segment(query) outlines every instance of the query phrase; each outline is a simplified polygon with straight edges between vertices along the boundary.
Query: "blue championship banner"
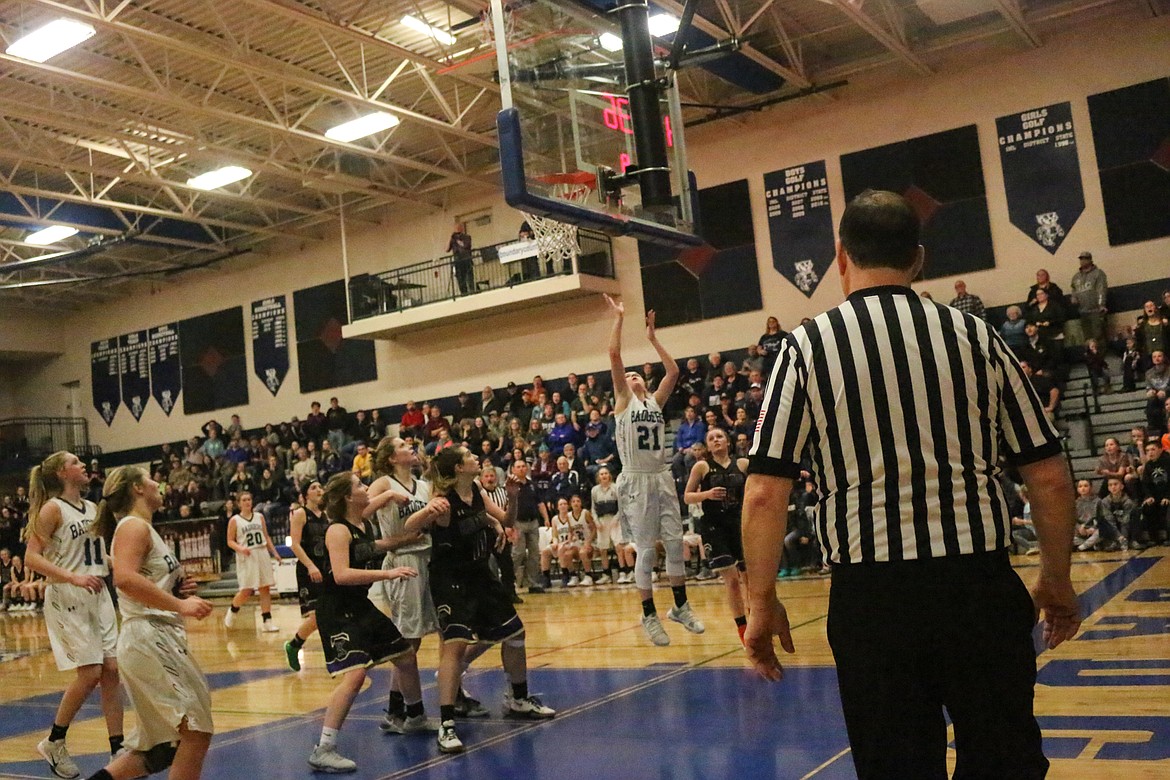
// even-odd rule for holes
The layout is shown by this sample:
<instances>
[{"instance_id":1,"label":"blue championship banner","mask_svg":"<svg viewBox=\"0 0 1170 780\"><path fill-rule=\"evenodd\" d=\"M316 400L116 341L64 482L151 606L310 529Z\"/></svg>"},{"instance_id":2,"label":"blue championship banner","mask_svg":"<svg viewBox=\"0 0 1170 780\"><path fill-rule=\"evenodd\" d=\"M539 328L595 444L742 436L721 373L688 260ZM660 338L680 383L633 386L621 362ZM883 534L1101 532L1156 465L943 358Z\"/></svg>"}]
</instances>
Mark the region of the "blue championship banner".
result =
<instances>
[{"instance_id":1,"label":"blue championship banner","mask_svg":"<svg viewBox=\"0 0 1170 780\"><path fill-rule=\"evenodd\" d=\"M167 416L171 415L180 394L182 385L182 368L177 324L172 323L149 329L149 370L151 385L151 394Z\"/></svg>"},{"instance_id":2,"label":"blue championship banner","mask_svg":"<svg viewBox=\"0 0 1170 780\"><path fill-rule=\"evenodd\" d=\"M834 230L828 192L825 161L819 161L764 174L765 196L774 268L810 298L834 259L835 252Z\"/></svg>"},{"instance_id":3,"label":"blue championship banner","mask_svg":"<svg viewBox=\"0 0 1170 780\"><path fill-rule=\"evenodd\" d=\"M251 334L255 374L265 385L273 396L277 394L289 369L288 328L286 299L284 295L251 302Z\"/></svg>"},{"instance_id":4,"label":"blue championship banner","mask_svg":"<svg viewBox=\"0 0 1170 780\"><path fill-rule=\"evenodd\" d=\"M1070 103L1066 102L997 118L996 125L1010 222L1050 253L1055 254L1083 211L1085 206Z\"/></svg>"},{"instance_id":5,"label":"blue championship banner","mask_svg":"<svg viewBox=\"0 0 1170 780\"><path fill-rule=\"evenodd\" d=\"M119 371L122 398L137 422L140 419L151 396L148 332L144 330L131 333L119 337Z\"/></svg>"},{"instance_id":6,"label":"blue championship banner","mask_svg":"<svg viewBox=\"0 0 1170 780\"><path fill-rule=\"evenodd\" d=\"M91 382L93 405L107 425L111 426L121 401L118 352L118 340L113 338L91 343Z\"/></svg>"}]
</instances>

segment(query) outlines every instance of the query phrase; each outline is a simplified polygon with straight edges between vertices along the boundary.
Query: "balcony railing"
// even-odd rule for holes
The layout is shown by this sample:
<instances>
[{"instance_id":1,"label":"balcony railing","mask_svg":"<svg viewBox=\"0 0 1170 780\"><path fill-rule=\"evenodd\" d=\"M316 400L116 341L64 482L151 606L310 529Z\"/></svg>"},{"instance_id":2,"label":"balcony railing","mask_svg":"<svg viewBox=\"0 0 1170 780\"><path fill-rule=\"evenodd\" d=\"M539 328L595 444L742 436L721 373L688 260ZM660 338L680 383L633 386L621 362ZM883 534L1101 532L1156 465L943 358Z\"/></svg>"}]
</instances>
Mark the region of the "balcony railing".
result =
<instances>
[{"instance_id":1,"label":"balcony railing","mask_svg":"<svg viewBox=\"0 0 1170 780\"><path fill-rule=\"evenodd\" d=\"M521 242L506 242L473 249L470 260L449 255L375 274L363 274L349 279L353 321L437 302L451 300L558 276L578 273L614 279L612 242L609 236L580 228L577 237L579 251L570 259L554 258Z\"/></svg>"},{"instance_id":2,"label":"balcony railing","mask_svg":"<svg viewBox=\"0 0 1170 780\"><path fill-rule=\"evenodd\" d=\"M50 454L60 450L66 450L86 459L100 455L102 449L89 445L87 421L83 418L49 417L23 417L0 420L0 469L7 471L26 468Z\"/></svg>"}]
</instances>

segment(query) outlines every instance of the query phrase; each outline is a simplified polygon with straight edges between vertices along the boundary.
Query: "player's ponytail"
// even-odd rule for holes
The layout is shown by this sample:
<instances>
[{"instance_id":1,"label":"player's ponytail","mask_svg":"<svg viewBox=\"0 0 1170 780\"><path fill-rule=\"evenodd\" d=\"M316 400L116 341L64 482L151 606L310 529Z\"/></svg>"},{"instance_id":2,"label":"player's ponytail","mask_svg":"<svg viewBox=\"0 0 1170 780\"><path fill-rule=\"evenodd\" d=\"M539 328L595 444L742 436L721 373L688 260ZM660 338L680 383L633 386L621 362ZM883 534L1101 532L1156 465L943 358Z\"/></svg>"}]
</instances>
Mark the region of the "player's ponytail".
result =
<instances>
[{"instance_id":1,"label":"player's ponytail","mask_svg":"<svg viewBox=\"0 0 1170 780\"><path fill-rule=\"evenodd\" d=\"M432 495L441 496L445 494L454 486L457 477L456 468L463 461L467 454L467 449L461 446L454 446L437 451L430 463L428 471L428 479L432 485Z\"/></svg>"},{"instance_id":2,"label":"player's ponytail","mask_svg":"<svg viewBox=\"0 0 1170 780\"><path fill-rule=\"evenodd\" d=\"M94 531L106 542L107 548L111 542L119 518L129 513L136 501L132 488L141 484L148 474L145 470L136 466L125 466L114 469L109 473L103 486L102 499L98 505Z\"/></svg>"},{"instance_id":3,"label":"player's ponytail","mask_svg":"<svg viewBox=\"0 0 1170 780\"><path fill-rule=\"evenodd\" d=\"M333 475L324 488L323 501L326 515L332 522L345 522L347 514L347 503L352 493L353 487L353 475L350 471Z\"/></svg>"},{"instance_id":4,"label":"player's ponytail","mask_svg":"<svg viewBox=\"0 0 1170 780\"><path fill-rule=\"evenodd\" d=\"M27 523L22 534L22 541L27 541L31 534L37 533L39 515L41 510L50 499L61 495L64 489L64 484L57 473L65 466L70 453L66 451L58 451L49 456L40 464L31 468L29 476L29 506ZM42 542L49 542L46 538Z\"/></svg>"}]
</instances>

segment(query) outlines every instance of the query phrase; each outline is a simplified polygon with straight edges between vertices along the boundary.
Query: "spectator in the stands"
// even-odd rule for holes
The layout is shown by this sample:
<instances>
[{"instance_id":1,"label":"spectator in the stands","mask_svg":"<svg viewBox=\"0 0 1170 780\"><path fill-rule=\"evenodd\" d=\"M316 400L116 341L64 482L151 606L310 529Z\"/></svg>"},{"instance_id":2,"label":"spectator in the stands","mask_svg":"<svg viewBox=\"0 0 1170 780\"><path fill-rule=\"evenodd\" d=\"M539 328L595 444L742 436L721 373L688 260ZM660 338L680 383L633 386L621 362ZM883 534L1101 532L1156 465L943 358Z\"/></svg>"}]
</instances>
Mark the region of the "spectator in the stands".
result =
<instances>
[{"instance_id":1,"label":"spectator in the stands","mask_svg":"<svg viewBox=\"0 0 1170 780\"><path fill-rule=\"evenodd\" d=\"M487 429L491 438L502 444L509 437L508 430L510 419L505 417L501 412L493 409L487 416L486 423Z\"/></svg>"},{"instance_id":2,"label":"spectator in the stands","mask_svg":"<svg viewBox=\"0 0 1170 780\"><path fill-rule=\"evenodd\" d=\"M703 394L703 390L706 383L705 376L697 358L689 358L686 362L685 368L681 372L676 387L681 397L685 397L691 393Z\"/></svg>"},{"instance_id":3,"label":"spectator in the stands","mask_svg":"<svg viewBox=\"0 0 1170 780\"><path fill-rule=\"evenodd\" d=\"M1051 421L1054 417L1059 406L1061 394L1059 389L1053 380L1043 374L1034 372L1031 364L1024 360L1020 360L1021 368L1031 381L1033 386L1043 405L1044 411Z\"/></svg>"},{"instance_id":4,"label":"spectator in the stands","mask_svg":"<svg viewBox=\"0 0 1170 780\"><path fill-rule=\"evenodd\" d=\"M758 382L754 382L749 388L748 394L744 401L743 406L749 420L754 425L759 416L763 402L763 389L762 384Z\"/></svg>"},{"instance_id":5,"label":"spectator in the stands","mask_svg":"<svg viewBox=\"0 0 1170 780\"><path fill-rule=\"evenodd\" d=\"M1137 388L1137 379L1143 375L1144 358L1137 346L1135 337L1131 336L1125 339L1125 346L1122 356L1122 392L1134 392Z\"/></svg>"},{"instance_id":6,"label":"spectator in the stands","mask_svg":"<svg viewBox=\"0 0 1170 780\"><path fill-rule=\"evenodd\" d=\"M723 362L721 352L712 352L707 357L707 359L702 366L708 385L714 377L722 374L723 368Z\"/></svg>"},{"instance_id":7,"label":"spectator in the stands","mask_svg":"<svg viewBox=\"0 0 1170 780\"><path fill-rule=\"evenodd\" d=\"M551 456L550 448L543 443L538 446L534 446L536 457L532 464L530 475L538 494L543 502L547 504L551 503L549 499L552 477L557 471L555 460Z\"/></svg>"},{"instance_id":8,"label":"spectator in the stands","mask_svg":"<svg viewBox=\"0 0 1170 780\"><path fill-rule=\"evenodd\" d=\"M1170 393L1170 365L1166 362L1164 351L1157 351L1151 354L1151 368L1145 372L1146 386L1146 413L1147 427L1149 431L1159 432L1165 429L1166 423L1165 403Z\"/></svg>"},{"instance_id":9,"label":"spectator in the stands","mask_svg":"<svg viewBox=\"0 0 1170 780\"><path fill-rule=\"evenodd\" d=\"M246 463L238 463L228 483L228 494L238 496L244 492L254 493L256 489L256 483L252 476L248 471Z\"/></svg>"},{"instance_id":10,"label":"spectator in the stands","mask_svg":"<svg viewBox=\"0 0 1170 780\"><path fill-rule=\"evenodd\" d=\"M1119 478L1126 487L1132 487L1137 481L1136 470L1130 455L1123 451L1118 440L1114 437L1108 437L1105 442L1103 452L1099 459L1096 470L1096 474L1103 479L1099 493L1102 498L1107 494L1107 481L1112 478Z\"/></svg>"},{"instance_id":11,"label":"spectator in the stands","mask_svg":"<svg viewBox=\"0 0 1170 780\"><path fill-rule=\"evenodd\" d=\"M546 435L552 430L556 423L556 419L557 413L551 403L546 402L539 407L539 411L535 408L532 419L540 423Z\"/></svg>"},{"instance_id":12,"label":"spectator in the stands","mask_svg":"<svg viewBox=\"0 0 1170 780\"><path fill-rule=\"evenodd\" d=\"M1111 391L1111 376L1104 352L1099 343L1096 339L1089 339L1085 347L1084 362L1094 388L1100 392L1107 393Z\"/></svg>"},{"instance_id":13,"label":"spectator in the stands","mask_svg":"<svg viewBox=\"0 0 1170 780\"><path fill-rule=\"evenodd\" d=\"M1105 338L1105 321L1107 313L1107 298L1108 288L1106 274L1094 264L1091 252L1084 251L1079 254L1079 269L1072 277L1069 294L1069 301L1080 313L1083 335L1086 340L1092 338L1102 342Z\"/></svg>"},{"instance_id":14,"label":"spectator in the stands","mask_svg":"<svg viewBox=\"0 0 1170 780\"><path fill-rule=\"evenodd\" d=\"M515 382L509 381L506 387L507 396L505 402L508 410L512 417L527 419L528 415L526 412L528 405L525 395L520 389Z\"/></svg>"},{"instance_id":15,"label":"spectator in the stands","mask_svg":"<svg viewBox=\"0 0 1170 780\"><path fill-rule=\"evenodd\" d=\"M219 437L219 431L218 426L211 426L208 431L208 437L200 446L198 452L205 458L211 460L217 459L223 455L225 451L225 447L224 443Z\"/></svg>"},{"instance_id":16,"label":"spectator in the stands","mask_svg":"<svg viewBox=\"0 0 1170 780\"><path fill-rule=\"evenodd\" d=\"M402 436L410 435L421 438L426 421L423 414L416 406L415 401L407 401L405 409L400 420L400 427L399 434Z\"/></svg>"},{"instance_id":17,"label":"spectator in the stands","mask_svg":"<svg viewBox=\"0 0 1170 780\"><path fill-rule=\"evenodd\" d=\"M1167 542L1167 516L1170 511L1170 453L1165 452L1159 439L1152 435L1146 442L1146 457L1142 469L1141 482L1145 496L1141 508L1144 537L1141 543L1131 538L1131 546L1140 548Z\"/></svg>"},{"instance_id":18,"label":"spectator in the stands","mask_svg":"<svg viewBox=\"0 0 1170 780\"><path fill-rule=\"evenodd\" d=\"M229 441L233 438L242 437L244 436L244 430L242 426L241 420L238 414L231 415L229 424L225 432L226 437Z\"/></svg>"},{"instance_id":19,"label":"spectator in the stands","mask_svg":"<svg viewBox=\"0 0 1170 780\"><path fill-rule=\"evenodd\" d=\"M1147 436L1146 428L1140 426L1136 426L1130 429L1131 442L1123 448L1123 452L1130 456L1131 461L1136 469L1144 459L1145 455L1145 443Z\"/></svg>"},{"instance_id":20,"label":"spectator in the stands","mask_svg":"<svg viewBox=\"0 0 1170 780\"><path fill-rule=\"evenodd\" d=\"M505 405L490 386L485 386L481 393L480 406L480 415L490 419L491 412L496 412L499 416L505 409Z\"/></svg>"},{"instance_id":21,"label":"spectator in the stands","mask_svg":"<svg viewBox=\"0 0 1170 780\"><path fill-rule=\"evenodd\" d=\"M545 445L545 430L539 419L534 419L529 421L529 425L524 437L530 447L537 448Z\"/></svg>"},{"instance_id":22,"label":"spectator in the stands","mask_svg":"<svg viewBox=\"0 0 1170 780\"><path fill-rule=\"evenodd\" d=\"M568 459L562 455L556 459L556 472L552 476L550 484L551 501L555 502L559 499L569 500L575 495L580 495L584 489L579 473L570 469Z\"/></svg>"},{"instance_id":23,"label":"spectator in the stands","mask_svg":"<svg viewBox=\"0 0 1170 780\"><path fill-rule=\"evenodd\" d=\"M451 254L454 273L460 294L465 295L471 294L475 289L474 269L471 237L466 231L466 225L462 222L456 222L446 251Z\"/></svg>"},{"instance_id":24,"label":"spectator in the stands","mask_svg":"<svg viewBox=\"0 0 1170 780\"><path fill-rule=\"evenodd\" d=\"M719 406L721 399L727 398L731 397L726 388L722 375L716 375L710 384L704 388L703 397L708 408L715 408Z\"/></svg>"},{"instance_id":25,"label":"spectator in the stands","mask_svg":"<svg viewBox=\"0 0 1170 780\"><path fill-rule=\"evenodd\" d=\"M950 306L962 312L970 314L981 319L985 319L985 307L980 297L968 292L965 281L960 280L955 282L954 286L955 296L950 302Z\"/></svg>"},{"instance_id":26,"label":"spectator in the stands","mask_svg":"<svg viewBox=\"0 0 1170 780\"><path fill-rule=\"evenodd\" d=\"M707 423L698 417L698 409L688 404L683 411L683 417L675 433L673 446L674 454L672 458L671 471L677 480L685 480L690 470L684 470L683 465L686 453L694 443L704 441L708 428Z\"/></svg>"},{"instance_id":27,"label":"spectator in the stands","mask_svg":"<svg viewBox=\"0 0 1170 780\"><path fill-rule=\"evenodd\" d=\"M578 435L576 428L563 411L557 410L554 417L554 423L551 429L546 434L546 441L553 457L558 457L562 454L566 444L576 444Z\"/></svg>"},{"instance_id":28,"label":"spectator in the stands","mask_svg":"<svg viewBox=\"0 0 1170 780\"><path fill-rule=\"evenodd\" d=\"M1064 325L1066 318L1062 305L1057 301L1049 297L1048 293L1042 289L1038 289L1036 294L1037 302L1028 308L1027 321L1036 325L1040 337L1058 348L1064 345Z\"/></svg>"},{"instance_id":29,"label":"spectator in the stands","mask_svg":"<svg viewBox=\"0 0 1170 780\"><path fill-rule=\"evenodd\" d=\"M1056 375L1058 362L1055 347L1046 339L1041 336L1040 331L1036 324L1029 321L1024 329L1028 342L1015 352L1020 360L1028 362L1036 373L1042 375Z\"/></svg>"},{"instance_id":30,"label":"spectator in the stands","mask_svg":"<svg viewBox=\"0 0 1170 780\"><path fill-rule=\"evenodd\" d=\"M566 401L563 395L560 391L553 391L549 401L553 408L554 414L563 413L569 419L572 415L572 411L570 403Z\"/></svg>"},{"instance_id":31,"label":"spectator in the stands","mask_svg":"<svg viewBox=\"0 0 1170 780\"><path fill-rule=\"evenodd\" d=\"M580 382L577 387L569 403L570 409L570 418L576 423L578 427L583 429L585 425L589 422L590 413L594 408L588 396L588 391L587 386L584 382Z\"/></svg>"},{"instance_id":32,"label":"spectator in the stands","mask_svg":"<svg viewBox=\"0 0 1170 780\"><path fill-rule=\"evenodd\" d=\"M767 317L765 332L758 341L763 364L764 376L770 376L773 366L781 348L783 341L787 334L781 327L776 317Z\"/></svg>"},{"instance_id":33,"label":"spectator in the stands","mask_svg":"<svg viewBox=\"0 0 1170 780\"><path fill-rule=\"evenodd\" d=\"M740 366L739 373L746 378L748 377L751 371L760 371L762 374L764 362L760 354L759 345L754 343L748 345L747 350L747 354Z\"/></svg>"},{"instance_id":34,"label":"spectator in the stands","mask_svg":"<svg viewBox=\"0 0 1170 780\"><path fill-rule=\"evenodd\" d=\"M1106 479L1107 491L1103 499L1104 511L1112 524L1119 534L1118 542L1121 549L1127 549L1137 505L1126 493L1124 480L1114 477Z\"/></svg>"},{"instance_id":35,"label":"spectator in the stands","mask_svg":"<svg viewBox=\"0 0 1170 780\"><path fill-rule=\"evenodd\" d=\"M1147 356L1145 364L1148 368L1151 363L1149 358L1156 350L1165 352L1170 344L1170 324L1152 300L1144 303L1142 314L1138 316L1134 332L1137 350L1143 355Z\"/></svg>"},{"instance_id":36,"label":"spectator in the stands","mask_svg":"<svg viewBox=\"0 0 1170 780\"><path fill-rule=\"evenodd\" d=\"M616 461L617 451L614 441L605 431L604 423L597 421L589 423L586 427L586 439L579 453L591 482L595 482L598 469L608 467L612 473L617 473L618 465Z\"/></svg>"},{"instance_id":37,"label":"spectator in the stands","mask_svg":"<svg viewBox=\"0 0 1170 780\"><path fill-rule=\"evenodd\" d=\"M752 433L742 433L736 435L735 444L735 457L749 457L752 440Z\"/></svg>"},{"instance_id":38,"label":"spectator in the stands","mask_svg":"<svg viewBox=\"0 0 1170 780\"><path fill-rule=\"evenodd\" d=\"M471 396L465 391L460 391L458 395L458 404L455 416L456 420L472 419L480 415L481 408L479 403L479 399Z\"/></svg>"},{"instance_id":39,"label":"spectator in the stands","mask_svg":"<svg viewBox=\"0 0 1170 780\"><path fill-rule=\"evenodd\" d=\"M320 455L317 459L319 472L318 479L323 483L327 482L330 477L345 470L341 459L340 453L334 449L329 441L326 440L321 443Z\"/></svg>"},{"instance_id":40,"label":"spectator in the stands","mask_svg":"<svg viewBox=\"0 0 1170 780\"><path fill-rule=\"evenodd\" d=\"M249 462L250 458L250 453L243 445L238 437L231 440L222 457L234 466L240 464Z\"/></svg>"},{"instance_id":41,"label":"spectator in the stands","mask_svg":"<svg viewBox=\"0 0 1170 780\"><path fill-rule=\"evenodd\" d=\"M545 385L542 376L538 375L533 376L531 392L534 399L538 398L542 393L547 397L550 391Z\"/></svg>"},{"instance_id":42,"label":"spectator in the stands","mask_svg":"<svg viewBox=\"0 0 1170 780\"><path fill-rule=\"evenodd\" d=\"M424 444L428 445L437 441L439 432L445 430L450 432L450 425L447 419L442 415L442 411L437 403L432 405L431 404L429 416L424 426L423 437Z\"/></svg>"},{"instance_id":43,"label":"spectator in the stands","mask_svg":"<svg viewBox=\"0 0 1170 780\"><path fill-rule=\"evenodd\" d=\"M289 506L288 498L289 487L287 481L282 473L274 472L267 467L262 470L254 497L256 502L256 511L260 512L270 523L274 517L279 518L287 513Z\"/></svg>"},{"instance_id":44,"label":"spectator in the stands","mask_svg":"<svg viewBox=\"0 0 1170 780\"><path fill-rule=\"evenodd\" d=\"M302 426L307 437L317 442L321 441L325 435L327 430L327 418L321 410L321 404L315 401L311 403L310 412L307 417Z\"/></svg>"},{"instance_id":45,"label":"spectator in the stands","mask_svg":"<svg viewBox=\"0 0 1170 780\"><path fill-rule=\"evenodd\" d=\"M572 443L567 443L564 447L562 454L568 463L570 470L577 474L578 480L587 492L591 484L591 480L585 467L583 459L580 455L577 446Z\"/></svg>"},{"instance_id":46,"label":"spectator in the stands","mask_svg":"<svg viewBox=\"0 0 1170 780\"><path fill-rule=\"evenodd\" d=\"M1048 271L1044 269L1039 269L1036 273L1036 283L1030 287L1025 305L1030 307L1037 302L1036 293L1037 289L1044 289L1048 295L1050 299L1063 303L1064 301L1064 294L1061 288L1055 283L1051 281Z\"/></svg>"},{"instance_id":47,"label":"spectator in the stands","mask_svg":"<svg viewBox=\"0 0 1170 780\"><path fill-rule=\"evenodd\" d=\"M740 397L748 390L749 382L747 376L740 375L733 361L727 361L722 365L721 375L723 379L725 390L733 397Z\"/></svg>"},{"instance_id":48,"label":"spectator in the stands","mask_svg":"<svg viewBox=\"0 0 1170 780\"><path fill-rule=\"evenodd\" d=\"M330 397L330 408L325 412L327 437L335 451L340 452L349 440L349 431L351 424L350 417L346 409L340 405L337 397Z\"/></svg>"},{"instance_id":49,"label":"spectator in the stands","mask_svg":"<svg viewBox=\"0 0 1170 780\"><path fill-rule=\"evenodd\" d=\"M1025 331L1027 323L1023 316L1021 307L1013 304L1007 307L1005 320L1000 326L1000 333L1007 345L1018 354L1020 349L1028 343L1028 337Z\"/></svg>"},{"instance_id":50,"label":"spectator in the stands","mask_svg":"<svg viewBox=\"0 0 1170 780\"><path fill-rule=\"evenodd\" d=\"M372 480L373 458L368 446L364 441L358 443L356 452L353 458L351 469L359 478L363 483L367 484Z\"/></svg>"}]
</instances>

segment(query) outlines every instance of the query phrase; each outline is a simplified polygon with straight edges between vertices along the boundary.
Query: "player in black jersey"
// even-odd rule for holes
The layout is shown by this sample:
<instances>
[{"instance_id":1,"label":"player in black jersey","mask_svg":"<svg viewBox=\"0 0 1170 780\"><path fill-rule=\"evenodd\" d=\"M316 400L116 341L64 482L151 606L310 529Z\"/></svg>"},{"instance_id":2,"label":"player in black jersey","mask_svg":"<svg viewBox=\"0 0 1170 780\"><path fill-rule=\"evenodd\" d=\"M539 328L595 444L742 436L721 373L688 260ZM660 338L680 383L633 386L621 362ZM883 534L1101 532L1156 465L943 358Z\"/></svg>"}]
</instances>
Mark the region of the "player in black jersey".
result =
<instances>
[{"instance_id":1,"label":"player in black jersey","mask_svg":"<svg viewBox=\"0 0 1170 780\"><path fill-rule=\"evenodd\" d=\"M552 717L556 714L528 692L524 627L511 602L511 595L488 566L493 549L502 548L505 538L502 524L512 519L492 501L475 481L480 472L478 458L464 447L450 447L437 453L431 463L430 479L434 496L446 497L448 510L432 515L414 515L407 521L406 530L429 530L431 535L430 588L438 615L442 641L439 672L441 723L437 741L441 753L460 753L464 746L455 732L455 705L464 665L475 652L466 650L468 644L478 644L481 652L496 643L501 643L502 663L512 688L505 698L505 715L539 719ZM509 490L515 492L519 486L509 483Z\"/></svg>"},{"instance_id":2,"label":"player in black jersey","mask_svg":"<svg viewBox=\"0 0 1170 780\"><path fill-rule=\"evenodd\" d=\"M377 539L373 525L362 515L372 504L365 486L355 474L345 473L331 477L324 490L323 499L330 522L325 538L327 553L318 594L317 614L327 669L331 676L341 676L341 681L330 696L320 740L308 760L313 770L334 773L356 771L356 763L337 752L337 737L354 699L361 690L369 667L391 661L398 671L409 716L422 715L423 708L414 649L403 637L392 620L379 610L368 597L371 583L418 575L411 567L381 569L387 540ZM390 501L388 492L381 498L383 503Z\"/></svg>"},{"instance_id":3,"label":"player in black jersey","mask_svg":"<svg viewBox=\"0 0 1170 780\"><path fill-rule=\"evenodd\" d=\"M706 435L707 457L695 463L692 468L684 494L686 504L701 504L703 513L699 527L710 569L721 575L727 587L729 605L742 643L746 625L743 575L744 567L740 526L743 491L749 462L747 458L733 458L730 452L730 441L726 432L719 428L711 428Z\"/></svg>"},{"instance_id":4,"label":"player in black jersey","mask_svg":"<svg viewBox=\"0 0 1170 780\"><path fill-rule=\"evenodd\" d=\"M303 621L291 640L284 644L288 665L294 671L301 671L299 653L306 640L317 629L316 608L319 586L323 579L322 571L327 555L325 543L325 535L329 522L324 513L322 499L323 489L319 481L314 480L301 487L301 506L290 517L291 547L297 559L296 574L300 607Z\"/></svg>"}]
</instances>

